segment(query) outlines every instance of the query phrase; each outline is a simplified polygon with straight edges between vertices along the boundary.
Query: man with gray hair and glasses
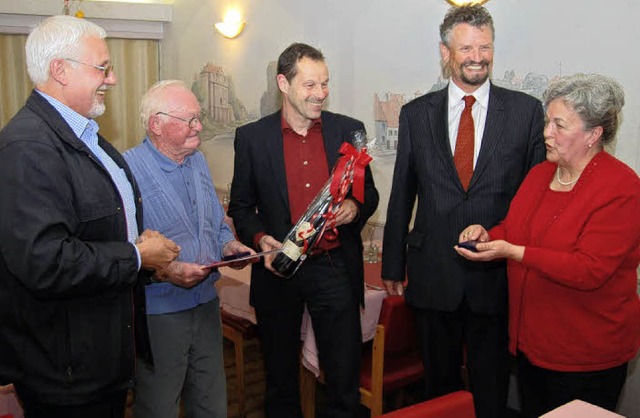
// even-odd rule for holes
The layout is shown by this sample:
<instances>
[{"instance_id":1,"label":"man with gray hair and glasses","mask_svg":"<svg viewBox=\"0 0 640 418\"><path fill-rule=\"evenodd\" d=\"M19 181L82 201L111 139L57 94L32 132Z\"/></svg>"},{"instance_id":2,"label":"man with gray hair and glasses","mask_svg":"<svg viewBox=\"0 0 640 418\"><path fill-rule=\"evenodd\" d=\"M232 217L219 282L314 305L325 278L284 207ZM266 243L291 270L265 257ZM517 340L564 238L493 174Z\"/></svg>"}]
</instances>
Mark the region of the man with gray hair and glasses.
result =
<instances>
[{"instance_id":1,"label":"man with gray hair and glasses","mask_svg":"<svg viewBox=\"0 0 640 418\"><path fill-rule=\"evenodd\" d=\"M182 398L186 418L227 418L227 404L220 304L214 283L220 276L220 272L208 266L224 256L255 252L235 239L233 233L225 221L225 212L219 201L204 155L198 151L202 121L201 107L196 97L181 80L165 80L157 83L149 89L142 99L140 107L141 118L147 134L142 143L123 154L139 184L144 203L144 227L158 230L181 246L181 254L165 271L155 276L155 282L146 288L149 334L153 356L153 366L146 364L138 368L134 410L136 418L178 418Z\"/></svg>"},{"instance_id":2,"label":"man with gray hair and glasses","mask_svg":"<svg viewBox=\"0 0 640 418\"><path fill-rule=\"evenodd\" d=\"M451 80L446 88L417 98L403 107L400 115L398 148L384 234L382 278L389 293L401 295L406 274L408 278L405 300L413 308L425 369L426 395L430 398L463 388L461 369L465 356L469 379L478 418L498 418L504 415L508 380L507 323L507 281L504 261L481 264L467 261L454 251L460 231L470 224L481 224L489 229L504 217L512 199L529 169L544 159L542 106L538 100L523 93L497 87L489 80L493 64L494 30L492 17L483 6L472 5L449 9L440 28L440 49L443 75ZM416 199L415 221L409 230Z\"/></svg>"},{"instance_id":3,"label":"man with gray hair and glasses","mask_svg":"<svg viewBox=\"0 0 640 418\"><path fill-rule=\"evenodd\" d=\"M88 21L67 16L55 16L43 20L29 35L26 45L27 68L35 88L25 105L0 132L0 321L0 385L13 383L24 408L26 418L123 418L127 391L133 384L135 357L150 360L143 288L149 271L166 269L181 250L175 243L155 231L142 231L141 202L137 186L124 159L98 132L98 125L93 119L105 111L105 94L116 82L103 29Z\"/></svg>"}]
</instances>

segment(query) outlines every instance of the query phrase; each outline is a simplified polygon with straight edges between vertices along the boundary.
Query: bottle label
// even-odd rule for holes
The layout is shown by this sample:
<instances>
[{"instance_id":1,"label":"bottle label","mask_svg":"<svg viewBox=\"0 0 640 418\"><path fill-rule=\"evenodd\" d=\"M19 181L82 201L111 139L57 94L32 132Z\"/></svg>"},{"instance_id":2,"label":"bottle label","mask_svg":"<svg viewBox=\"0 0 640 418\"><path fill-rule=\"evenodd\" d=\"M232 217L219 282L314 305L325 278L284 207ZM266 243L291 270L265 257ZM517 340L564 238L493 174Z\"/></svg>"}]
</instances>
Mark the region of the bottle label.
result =
<instances>
[{"instance_id":1,"label":"bottle label","mask_svg":"<svg viewBox=\"0 0 640 418\"><path fill-rule=\"evenodd\" d=\"M297 261L300 257L302 252L302 248L298 247L295 243L289 240L286 240L283 244L282 251L287 257L294 261Z\"/></svg>"},{"instance_id":2,"label":"bottle label","mask_svg":"<svg viewBox=\"0 0 640 418\"><path fill-rule=\"evenodd\" d=\"M296 240L300 244L302 244L304 240L308 239L316 234L316 230L310 222L302 222L298 227L296 231Z\"/></svg>"}]
</instances>

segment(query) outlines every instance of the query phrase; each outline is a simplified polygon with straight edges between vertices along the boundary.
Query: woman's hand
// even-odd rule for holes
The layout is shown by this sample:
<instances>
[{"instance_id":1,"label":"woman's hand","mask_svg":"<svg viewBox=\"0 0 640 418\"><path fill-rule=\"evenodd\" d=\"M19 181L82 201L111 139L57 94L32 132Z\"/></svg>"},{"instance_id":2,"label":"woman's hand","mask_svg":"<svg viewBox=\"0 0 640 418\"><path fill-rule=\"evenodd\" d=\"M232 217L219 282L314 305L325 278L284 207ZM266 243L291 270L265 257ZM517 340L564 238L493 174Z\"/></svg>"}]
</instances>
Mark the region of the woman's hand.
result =
<instances>
[{"instance_id":1,"label":"woman's hand","mask_svg":"<svg viewBox=\"0 0 640 418\"><path fill-rule=\"evenodd\" d=\"M490 236L484 227L478 224L474 224L467 227L459 234L459 243L471 241L475 241L475 251L456 245L454 248L458 254L467 259L473 261L490 261L496 259L511 259L520 262L523 257L525 247L515 245L503 240L490 241Z\"/></svg>"},{"instance_id":2,"label":"woman's hand","mask_svg":"<svg viewBox=\"0 0 640 418\"><path fill-rule=\"evenodd\" d=\"M525 247L512 244L504 240L497 240L493 241L479 242L476 245L476 252L461 247L457 245L454 248L458 254L467 259L473 261L488 261L496 259L511 259L520 262L523 257Z\"/></svg>"}]
</instances>

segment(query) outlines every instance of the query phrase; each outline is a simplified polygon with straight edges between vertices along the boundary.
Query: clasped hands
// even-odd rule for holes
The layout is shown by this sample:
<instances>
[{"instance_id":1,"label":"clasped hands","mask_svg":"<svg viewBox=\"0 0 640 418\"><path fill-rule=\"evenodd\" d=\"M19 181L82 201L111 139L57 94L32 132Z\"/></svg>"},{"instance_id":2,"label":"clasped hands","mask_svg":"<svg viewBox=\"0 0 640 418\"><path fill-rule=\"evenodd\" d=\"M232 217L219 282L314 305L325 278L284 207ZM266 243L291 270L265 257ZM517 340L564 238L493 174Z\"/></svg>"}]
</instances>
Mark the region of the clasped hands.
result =
<instances>
[{"instance_id":1,"label":"clasped hands","mask_svg":"<svg viewBox=\"0 0 640 418\"><path fill-rule=\"evenodd\" d=\"M135 243L140 255L142 267L148 270L155 271L165 270L173 260L179 255L180 247L174 242L157 231L151 230L145 230L138 238Z\"/></svg>"},{"instance_id":2,"label":"clasped hands","mask_svg":"<svg viewBox=\"0 0 640 418\"><path fill-rule=\"evenodd\" d=\"M154 278L159 281L164 281L183 288L192 288L208 277L212 270L212 267L207 265L189 262L179 261L174 257L164 267L155 269ZM255 255L255 251L235 240L227 242L224 246L222 253L226 256L247 252ZM242 269L249 261L239 261L228 266L237 269ZM169 242L174 243L157 232L156 233Z\"/></svg>"}]
</instances>

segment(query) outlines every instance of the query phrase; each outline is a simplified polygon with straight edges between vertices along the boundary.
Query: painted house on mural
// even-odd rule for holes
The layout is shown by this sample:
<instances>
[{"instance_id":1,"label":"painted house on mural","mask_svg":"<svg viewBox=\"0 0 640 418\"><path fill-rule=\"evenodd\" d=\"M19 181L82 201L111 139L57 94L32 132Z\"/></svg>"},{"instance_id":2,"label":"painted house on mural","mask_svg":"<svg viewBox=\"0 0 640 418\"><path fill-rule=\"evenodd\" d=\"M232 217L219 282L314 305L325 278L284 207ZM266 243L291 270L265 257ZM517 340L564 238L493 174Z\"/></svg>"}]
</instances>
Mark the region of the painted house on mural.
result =
<instances>
[{"instance_id":1,"label":"painted house on mural","mask_svg":"<svg viewBox=\"0 0 640 418\"><path fill-rule=\"evenodd\" d=\"M390 93L386 93L383 100L380 99L377 93L374 96L374 114L376 142L379 148L383 150L397 150L399 119L400 109L406 102L404 94Z\"/></svg>"},{"instance_id":2,"label":"painted house on mural","mask_svg":"<svg viewBox=\"0 0 640 418\"><path fill-rule=\"evenodd\" d=\"M267 66L266 71L266 79L267 89L263 94L260 100L260 117L264 117L273 113L280 109L281 105L281 100L280 91L276 82L277 70L277 64L275 61L271 61Z\"/></svg>"},{"instance_id":3,"label":"painted house on mural","mask_svg":"<svg viewBox=\"0 0 640 418\"><path fill-rule=\"evenodd\" d=\"M200 82L202 87L204 87L204 98L203 109L208 113L215 123L227 125L235 121L234 111L230 103L230 95L229 91L230 85L230 81L221 67L207 62L200 73Z\"/></svg>"}]
</instances>

